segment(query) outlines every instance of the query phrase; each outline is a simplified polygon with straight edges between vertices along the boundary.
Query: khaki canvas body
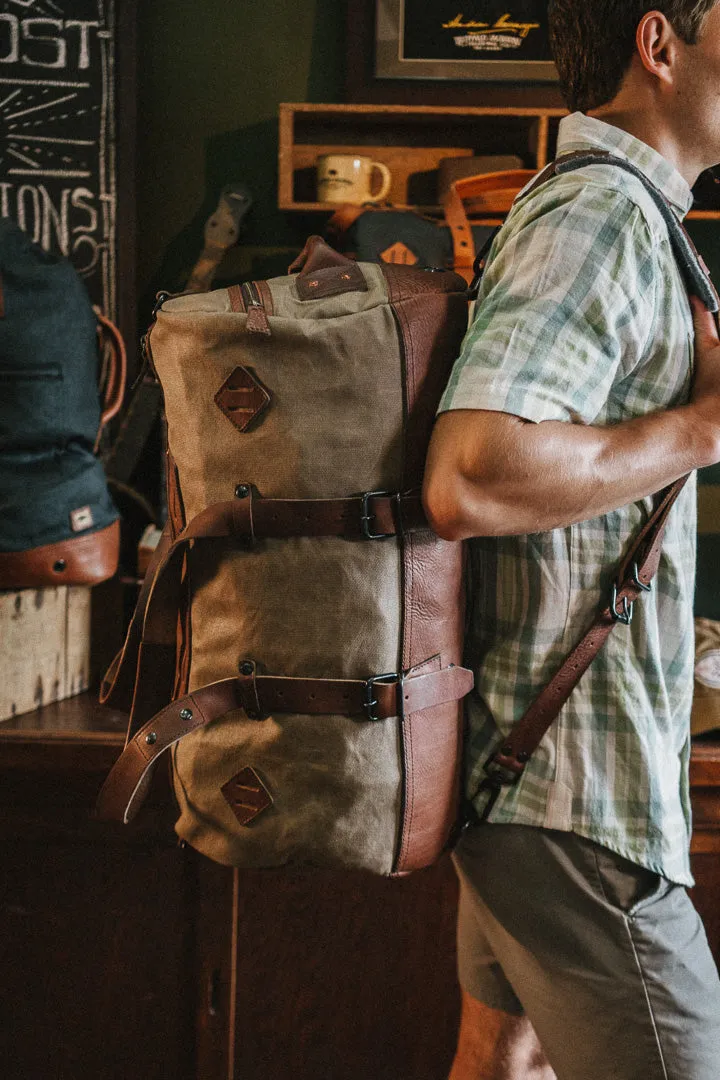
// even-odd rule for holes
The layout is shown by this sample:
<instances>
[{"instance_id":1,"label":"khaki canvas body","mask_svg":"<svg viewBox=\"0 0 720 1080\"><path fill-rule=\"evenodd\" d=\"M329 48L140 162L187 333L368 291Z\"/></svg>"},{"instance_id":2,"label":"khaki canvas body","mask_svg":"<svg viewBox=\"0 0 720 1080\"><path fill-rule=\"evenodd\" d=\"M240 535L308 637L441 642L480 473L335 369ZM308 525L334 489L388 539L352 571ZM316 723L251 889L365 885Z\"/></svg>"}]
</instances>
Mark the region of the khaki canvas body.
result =
<instances>
[{"instance_id":1,"label":"khaki canvas body","mask_svg":"<svg viewBox=\"0 0 720 1080\"><path fill-rule=\"evenodd\" d=\"M343 499L363 493L419 490L433 416L467 325L465 284L453 274L353 264L349 275L339 263L258 284L262 310L246 314L243 293L234 288L174 297L160 305L149 338L152 362L164 392L169 447L171 524L175 536L205 508L232 501L239 490L251 488L256 499ZM171 748L174 787L180 811L177 834L206 855L222 864L255 867L297 863L364 868L383 875L430 864L445 847L457 815L463 704L459 697L423 710L375 721L361 715L228 712L175 741ZM235 676L249 663L257 674L316 680L363 680L388 673L421 674L462 665L462 545L443 542L425 527L377 540L334 536L257 537L248 545L232 537L202 538L189 543L184 565L185 612L180 614L181 643L176 660L174 698ZM242 368L270 399L249 423L222 408L223 389ZM236 814L223 789L236 778L251 776L273 801L248 823Z\"/></svg>"}]
</instances>

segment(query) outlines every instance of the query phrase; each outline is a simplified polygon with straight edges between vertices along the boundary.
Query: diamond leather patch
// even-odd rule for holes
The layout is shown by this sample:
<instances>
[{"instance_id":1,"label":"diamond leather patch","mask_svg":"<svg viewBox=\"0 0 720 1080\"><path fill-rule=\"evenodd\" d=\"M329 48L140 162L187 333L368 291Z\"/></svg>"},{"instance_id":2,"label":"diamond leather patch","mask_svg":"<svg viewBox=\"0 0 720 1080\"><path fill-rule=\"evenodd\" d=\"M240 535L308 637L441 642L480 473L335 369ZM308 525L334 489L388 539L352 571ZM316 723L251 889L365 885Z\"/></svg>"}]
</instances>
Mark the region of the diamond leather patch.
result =
<instances>
[{"instance_id":1,"label":"diamond leather patch","mask_svg":"<svg viewBox=\"0 0 720 1080\"><path fill-rule=\"evenodd\" d=\"M253 768L247 766L227 782L221 789L222 794L241 825L247 826L273 804L273 798Z\"/></svg>"},{"instance_id":2,"label":"diamond leather patch","mask_svg":"<svg viewBox=\"0 0 720 1080\"><path fill-rule=\"evenodd\" d=\"M418 256L402 242L397 242L380 253L380 258L383 262L391 264L412 265L418 263Z\"/></svg>"},{"instance_id":3,"label":"diamond leather patch","mask_svg":"<svg viewBox=\"0 0 720 1080\"><path fill-rule=\"evenodd\" d=\"M217 392L214 399L219 408L239 431L244 432L268 407L272 399L269 393L252 374L248 369L238 366L231 374Z\"/></svg>"}]
</instances>

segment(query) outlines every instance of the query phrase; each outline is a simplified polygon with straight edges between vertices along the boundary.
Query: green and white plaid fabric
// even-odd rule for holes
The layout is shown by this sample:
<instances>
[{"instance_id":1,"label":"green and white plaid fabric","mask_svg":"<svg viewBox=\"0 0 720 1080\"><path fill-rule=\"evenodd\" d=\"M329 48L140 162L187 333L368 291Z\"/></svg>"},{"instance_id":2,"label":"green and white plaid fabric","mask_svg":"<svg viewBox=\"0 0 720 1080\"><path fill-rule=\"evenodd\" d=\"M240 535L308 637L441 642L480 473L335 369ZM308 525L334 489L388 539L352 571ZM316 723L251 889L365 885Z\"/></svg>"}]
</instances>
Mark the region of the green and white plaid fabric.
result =
<instances>
[{"instance_id":1,"label":"green and white plaid fabric","mask_svg":"<svg viewBox=\"0 0 720 1080\"><path fill-rule=\"evenodd\" d=\"M493 245L475 315L439 410L501 410L537 423L549 420L599 425L618 423L687 401L691 380L694 333L688 297L673 256L666 225L638 179L618 168L594 166L553 179L531 195L521 194ZM655 590L638 603L631 628L620 625L570 698L515 788L504 789L491 815L491 822L526 824L579 833L676 882L690 884L689 719L693 681L693 605L696 528L696 485L690 482L671 513ZM483 778L483 764L502 736L523 713L589 627L601 603L607 603L613 574L653 503L649 499L579 525L543 534L471 541L471 618L467 660L477 673L477 689L469 701L468 794L474 796ZM641 141L601 121L576 113L561 122L558 155L595 146L629 159L661 190L682 219L693 201L689 186L665 159ZM476 799L477 810L484 810L485 794Z\"/></svg>"}]
</instances>

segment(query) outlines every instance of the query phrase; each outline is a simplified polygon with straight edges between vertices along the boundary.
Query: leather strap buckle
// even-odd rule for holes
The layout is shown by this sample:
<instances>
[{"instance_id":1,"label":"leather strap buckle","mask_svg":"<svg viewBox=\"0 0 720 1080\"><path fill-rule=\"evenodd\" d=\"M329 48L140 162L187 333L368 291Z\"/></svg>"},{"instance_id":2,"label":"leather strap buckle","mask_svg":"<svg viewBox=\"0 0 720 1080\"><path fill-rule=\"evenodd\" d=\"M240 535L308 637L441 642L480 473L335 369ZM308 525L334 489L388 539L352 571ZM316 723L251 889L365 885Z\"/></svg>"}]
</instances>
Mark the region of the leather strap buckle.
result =
<instances>
[{"instance_id":1,"label":"leather strap buckle","mask_svg":"<svg viewBox=\"0 0 720 1080\"><path fill-rule=\"evenodd\" d=\"M370 511L370 499L382 497L394 500L398 509L398 518L400 515L400 494L382 490L366 492L362 495L362 506L361 527L363 537L368 540L379 540L389 538L396 534L390 533L374 533L370 526L375 516Z\"/></svg>"},{"instance_id":2,"label":"leather strap buckle","mask_svg":"<svg viewBox=\"0 0 720 1080\"><path fill-rule=\"evenodd\" d=\"M378 705L378 701L375 695L374 688L377 683L388 684L395 682L402 688L405 678L403 673L394 672L371 677L366 680L365 687L365 698L362 705L365 714L364 719L373 722L380 722L383 718L378 715L375 710ZM402 692L400 695L400 715L402 715Z\"/></svg>"},{"instance_id":3,"label":"leather strap buckle","mask_svg":"<svg viewBox=\"0 0 720 1080\"><path fill-rule=\"evenodd\" d=\"M622 609L618 612L618 587L616 582L612 589L612 596L610 606L610 612L614 621L622 624L628 626L632 623L634 612L634 602L629 601L627 596L622 597Z\"/></svg>"},{"instance_id":4,"label":"leather strap buckle","mask_svg":"<svg viewBox=\"0 0 720 1080\"><path fill-rule=\"evenodd\" d=\"M641 591L647 593L651 593L653 589L652 583L644 584L639 577L639 567L637 561L633 565L633 572L632 583Z\"/></svg>"}]
</instances>

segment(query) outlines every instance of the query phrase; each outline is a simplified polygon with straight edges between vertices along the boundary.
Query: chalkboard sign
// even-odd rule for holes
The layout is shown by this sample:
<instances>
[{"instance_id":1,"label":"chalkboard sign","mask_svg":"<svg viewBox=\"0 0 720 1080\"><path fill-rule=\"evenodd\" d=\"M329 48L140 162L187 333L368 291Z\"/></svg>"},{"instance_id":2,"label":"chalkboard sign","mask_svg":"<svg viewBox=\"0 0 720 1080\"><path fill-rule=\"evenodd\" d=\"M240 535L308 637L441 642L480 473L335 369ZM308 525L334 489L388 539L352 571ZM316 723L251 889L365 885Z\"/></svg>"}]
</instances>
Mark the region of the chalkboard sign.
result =
<instances>
[{"instance_id":1,"label":"chalkboard sign","mask_svg":"<svg viewBox=\"0 0 720 1080\"><path fill-rule=\"evenodd\" d=\"M115 0L0 0L0 215L14 219L42 248L68 256L85 282L92 300L113 318L117 318L118 306L116 108L116 23Z\"/></svg>"},{"instance_id":2,"label":"chalkboard sign","mask_svg":"<svg viewBox=\"0 0 720 1080\"><path fill-rule=\"evenodd\" d=\"M376 76L384 78L463 79L537 81L555 81L557 77L550 50L546 0L442 0L377 0Z\"/></svg>"}]
</instances>

